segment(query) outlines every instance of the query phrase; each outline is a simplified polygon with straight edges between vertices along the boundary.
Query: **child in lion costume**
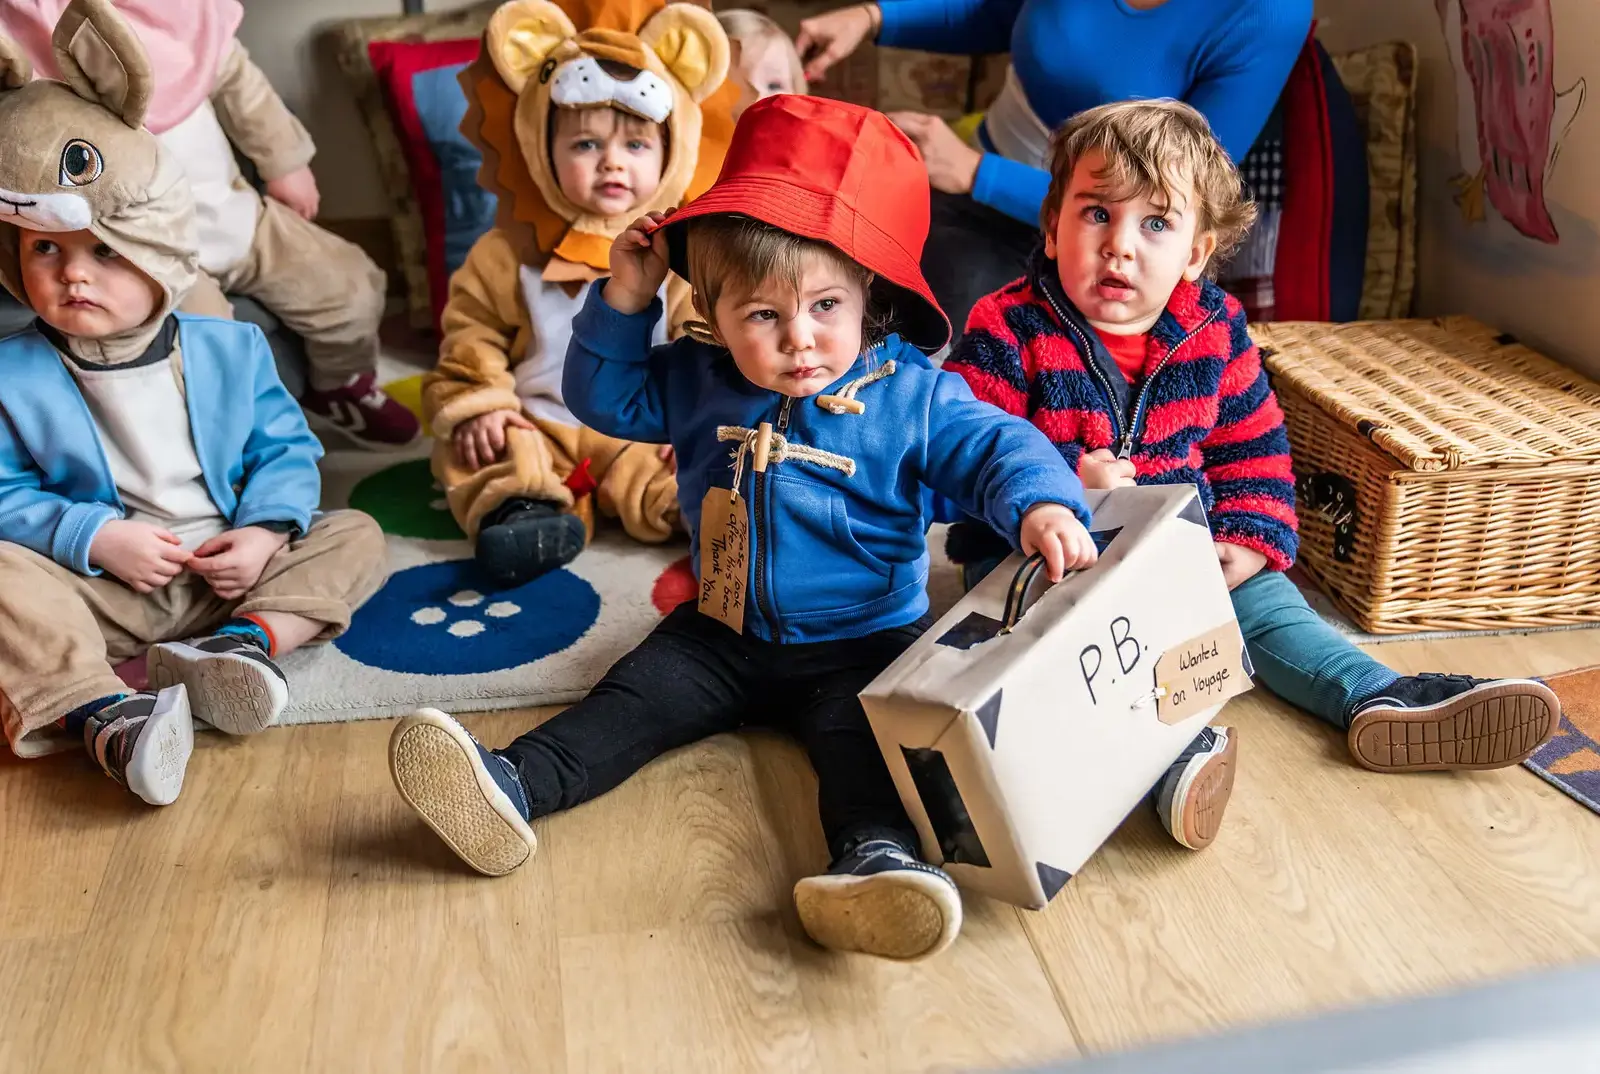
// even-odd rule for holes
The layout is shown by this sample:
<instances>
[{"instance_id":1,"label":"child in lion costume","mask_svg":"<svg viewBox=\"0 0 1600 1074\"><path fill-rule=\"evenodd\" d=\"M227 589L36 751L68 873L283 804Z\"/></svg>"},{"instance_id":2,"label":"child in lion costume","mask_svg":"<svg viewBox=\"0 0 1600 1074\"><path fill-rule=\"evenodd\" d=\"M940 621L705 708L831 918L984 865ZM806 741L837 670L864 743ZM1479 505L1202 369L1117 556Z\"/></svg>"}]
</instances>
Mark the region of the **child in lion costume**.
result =
<instances>
[{"instance_id":1,"label":"child in lion costume","mask_svg":"<svg viewBox=\"0 0 1600 1074\"><path fill-rule=\"evenodd\" d=\"M439 363L423 382L423 407L436 439L432 467L455 518L475 544L478 562L499 586L516 586L573 560L592 534L596 506L639 541L664 542L678 524L674 463L665 449L608 438L581 426L561 400L562 371L573 319L587 283L607 273L610 243L639 214L676 206L714 181L732 131L733 86L720 93L728 67L729 41L710 10L689 4L642 0L513 0L495 10L478 59L460 76L470 104L462 130L485 154L479 183L499 197L497 224L477 242L450 283ZM676 278L663 290L674 330L693 315L686 284Z\"/></svg>"}]
</instances>

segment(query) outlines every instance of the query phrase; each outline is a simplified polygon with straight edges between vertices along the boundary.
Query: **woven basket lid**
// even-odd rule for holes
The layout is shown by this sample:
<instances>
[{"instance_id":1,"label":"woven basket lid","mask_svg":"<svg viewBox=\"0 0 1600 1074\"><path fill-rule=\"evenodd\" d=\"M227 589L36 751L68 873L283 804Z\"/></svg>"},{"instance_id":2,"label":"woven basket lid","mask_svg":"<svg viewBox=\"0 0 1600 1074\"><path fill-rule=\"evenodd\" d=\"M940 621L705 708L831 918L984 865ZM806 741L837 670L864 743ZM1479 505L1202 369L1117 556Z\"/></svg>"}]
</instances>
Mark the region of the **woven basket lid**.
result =
<instances>
[{"instance_id":1,"label":"woven basket lid","mask_svg":"<svg viewBox=\"0 0 1600 1074\"><path fill-rule=\"evenodd\" d=\"M1413 471L1438 471L1497 464L1530 464L1600 460L1600 385L1517 342L1514 338L1469 317L1348 323L1284 322L1250 326L1276 384L1292 386L1335 419L1359 431Z\"/></svg>"}]
</instances>

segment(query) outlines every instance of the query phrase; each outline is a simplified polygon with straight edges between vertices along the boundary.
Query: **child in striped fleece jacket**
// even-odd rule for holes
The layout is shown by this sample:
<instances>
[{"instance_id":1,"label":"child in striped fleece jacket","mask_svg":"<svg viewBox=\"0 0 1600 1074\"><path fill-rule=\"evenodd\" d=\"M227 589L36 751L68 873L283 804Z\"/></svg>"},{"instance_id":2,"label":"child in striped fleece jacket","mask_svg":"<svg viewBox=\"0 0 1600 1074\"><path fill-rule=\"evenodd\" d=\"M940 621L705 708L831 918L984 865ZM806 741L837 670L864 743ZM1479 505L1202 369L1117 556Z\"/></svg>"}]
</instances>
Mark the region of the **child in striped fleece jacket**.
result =
<instances>
[{"instance_id":1,"label":"child in striped fleece jacket","mask_svg":"<svg viewBox=\"0 0 1600 1074\"><path fill-rule=\"evenodd\" d=\"M1346 731L1356 761L1378 771L1497 768L1521 762L1554 733L1560 704L1544 684L1526 679L1483 680L1457 675L1401 676L1359 651L1318 616L1284 574L1298 551L1295 490L1284 420L1239 302L1208 279L1208 266L1239 243L1255 216L1231 163L1200 114L1182 102L1145 100L1106 105L1080 113L1053 137L1050 190L1043 213L1044 243L1024 277L979 301L944 367L965 377L977 396L1041 428L1090 489L1140 484L1195 484L1207 509L1220 563L1259 679L1270 691ZM971 585L1009 552L970 519L952 528L949 551ZM1221 728L1208 730L1190 751L1197 773L1226 767L1237 738Z\"/></svg>"}]
</instances>

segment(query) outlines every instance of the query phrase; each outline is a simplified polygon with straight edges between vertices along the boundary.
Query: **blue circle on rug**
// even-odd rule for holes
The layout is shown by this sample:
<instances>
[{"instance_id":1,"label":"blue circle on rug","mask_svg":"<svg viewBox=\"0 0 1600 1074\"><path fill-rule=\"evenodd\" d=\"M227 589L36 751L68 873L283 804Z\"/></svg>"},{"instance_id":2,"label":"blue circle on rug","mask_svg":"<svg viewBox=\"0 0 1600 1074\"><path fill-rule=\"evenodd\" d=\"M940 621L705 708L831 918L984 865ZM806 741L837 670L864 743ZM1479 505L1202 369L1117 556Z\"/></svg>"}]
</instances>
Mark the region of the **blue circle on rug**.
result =
<instances>
[{"instance_id":1,"label":"blue circle on rug","mask_svg":"<svg viewBox=\"0 0 1600 1074\"><path fill-rule=\"evenodd\" d=\"M498 591L490 588L471 559L427 564L396 572L373 598L355 613L349 630L334 642L337 648L356 661L391 672L438 675L482 674L524 665L569 648L597 621L601 599L591 584L565 570L556 570L518 588Z\"/></svg>"}]
</instances>

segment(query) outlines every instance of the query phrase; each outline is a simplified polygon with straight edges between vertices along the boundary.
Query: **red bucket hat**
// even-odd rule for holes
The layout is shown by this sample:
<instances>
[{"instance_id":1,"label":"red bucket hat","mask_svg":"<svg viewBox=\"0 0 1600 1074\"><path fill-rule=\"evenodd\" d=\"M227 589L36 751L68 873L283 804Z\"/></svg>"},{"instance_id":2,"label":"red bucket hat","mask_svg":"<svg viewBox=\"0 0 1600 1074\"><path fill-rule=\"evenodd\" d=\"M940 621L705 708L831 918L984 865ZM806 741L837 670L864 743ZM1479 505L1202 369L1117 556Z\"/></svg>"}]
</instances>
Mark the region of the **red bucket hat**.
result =
<instances>
[{"instance_id":1,"label":"red bucket hat","mask_svg":"<svg viewBox=\"0 0 1600 1074\"><path fill-rule=\"evenodd\" d=\"M952 328L920 272L919 263L929 226L930 198L926 169L913 142L881 113L855 104L802 95L778 95L756 102L740 118L716 183L664 223L671 267L687 280L686 222L716 213L746 216L797 235L828 243L875 274L874 288L882 288L893 305L895 328L908 342L930 353L948 344Z\"/></svg>"}]
</instances>

